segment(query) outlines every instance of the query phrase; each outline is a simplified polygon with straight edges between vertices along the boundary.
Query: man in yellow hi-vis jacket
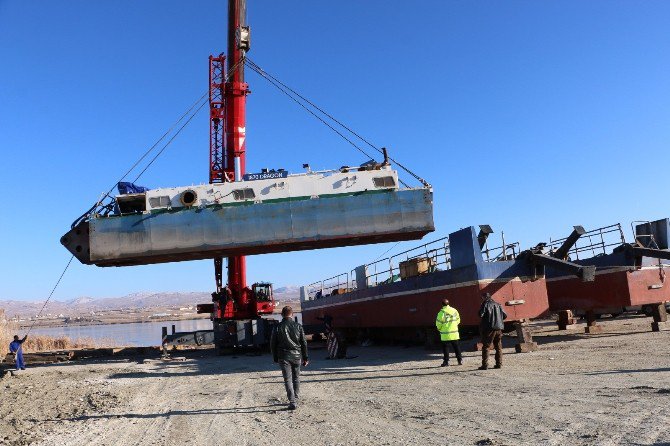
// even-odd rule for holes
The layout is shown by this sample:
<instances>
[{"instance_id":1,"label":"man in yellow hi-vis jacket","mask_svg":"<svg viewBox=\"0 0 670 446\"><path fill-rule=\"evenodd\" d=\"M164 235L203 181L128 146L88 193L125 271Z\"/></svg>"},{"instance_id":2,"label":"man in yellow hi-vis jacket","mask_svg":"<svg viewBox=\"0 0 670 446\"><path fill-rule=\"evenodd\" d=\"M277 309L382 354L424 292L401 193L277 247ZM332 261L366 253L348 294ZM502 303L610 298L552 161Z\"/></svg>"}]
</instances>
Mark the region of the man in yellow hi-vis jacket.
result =
<instances>
[{"instance_id":1,"label":"man in yellow hi-vis jacket","mask_svg":"<svg viewBox=\"0 0 670 446\"><path fill-rule=\"evenodd\" d=\"M439 312L436 319L436 325L437 329L440 333L441 342L444 356L441 366L444 367L449 365L449 356L448 347L450 344L454 351L459 365L462 365L462 357L460 347L458 342L460 338L458 328L460 321L459 311L449 305L449 300L445 298L442 302L443 306Z\"/></svg>"}]
</instances>

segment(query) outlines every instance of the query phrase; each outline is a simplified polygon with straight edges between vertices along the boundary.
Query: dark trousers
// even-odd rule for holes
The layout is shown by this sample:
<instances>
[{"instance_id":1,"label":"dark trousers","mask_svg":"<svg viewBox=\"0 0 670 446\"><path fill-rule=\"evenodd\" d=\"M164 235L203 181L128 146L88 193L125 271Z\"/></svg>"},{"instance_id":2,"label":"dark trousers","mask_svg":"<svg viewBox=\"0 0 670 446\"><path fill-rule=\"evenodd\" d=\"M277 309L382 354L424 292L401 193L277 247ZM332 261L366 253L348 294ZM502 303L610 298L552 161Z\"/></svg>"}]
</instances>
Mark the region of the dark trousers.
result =
<instances>
[{"instance_id":1,"label":"dark trousers","mask_svg":"<svg viewBox=\"0 0 670 446\"><path fill-rule=\"evenodd\" d=\"M459 342L458 340L452 340L448 341L441 341L444 359L444 362L449 363L449 352L448 347L451 346L459 363L462 362L462 357Z\"/></svg>"},{"instance_id":2,"label":"dark trousers","mask_svg":"<svg viewBox=\"0 0 670 446\"><path fill-rule=\"evenodd\" d=\"M295 403L297 398L299 400L299 385L300 365L300 361L292 361L281 359L279 363L283 375L287 396L290 403Z\"/></svg>"},{"instance_id":3,"label":"dark trousers","mask_svg":"<svg viewBox=\"0 0 670 446\"><path fill-rule=\"evenodd\" d=\"M489 349L492 344L495 351L495 360L497 366L502 366L502 330L492 330L482 333L482 364L484 367L488 367Z\"/></svg>"}]
</instances>

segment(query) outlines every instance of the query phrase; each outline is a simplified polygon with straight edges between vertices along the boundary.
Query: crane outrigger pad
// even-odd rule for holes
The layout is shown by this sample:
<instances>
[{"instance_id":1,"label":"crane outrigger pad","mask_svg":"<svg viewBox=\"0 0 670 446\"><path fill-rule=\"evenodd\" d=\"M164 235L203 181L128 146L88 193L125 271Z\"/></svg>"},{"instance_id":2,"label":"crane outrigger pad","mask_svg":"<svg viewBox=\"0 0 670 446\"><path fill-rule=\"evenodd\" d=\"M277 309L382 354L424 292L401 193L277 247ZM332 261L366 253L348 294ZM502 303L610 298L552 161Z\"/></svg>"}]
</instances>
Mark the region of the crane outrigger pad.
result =
<instances>
[{"instance_id":1,"label":"crane outrigger pad","mask_svg":"<svg viewBox=\"0 0 670 446\"><path fill-rule=\"evenodd\" d=\"M61 238L61 243L83 263L101 266L124 266L206 259L236 255L260 254L418 239L434 230L432 188L398 189L397 172L386 166L378 165L372 168L366 167L345 168L333 171L289 175L284 171L247 175L244 181L177 188L150 190L144 193L116 196L116 213L106 216L95 216L80 222Z\"/></svg>"}]
</instances>

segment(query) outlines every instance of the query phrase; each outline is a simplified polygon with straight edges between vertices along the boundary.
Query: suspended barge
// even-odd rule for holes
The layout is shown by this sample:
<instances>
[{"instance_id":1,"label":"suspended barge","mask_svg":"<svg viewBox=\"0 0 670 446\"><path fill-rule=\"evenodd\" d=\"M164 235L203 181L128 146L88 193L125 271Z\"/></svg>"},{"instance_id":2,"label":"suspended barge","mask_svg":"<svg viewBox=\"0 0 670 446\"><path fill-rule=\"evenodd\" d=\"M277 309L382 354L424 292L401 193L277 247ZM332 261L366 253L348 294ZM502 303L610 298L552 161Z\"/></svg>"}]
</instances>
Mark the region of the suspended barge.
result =
<instances>
[{"instance_id":1,"label":"suspended barge","mask_svg":"<svg viewBox=\"0 0 670 446\"><path fill-rule=\"evenodd\" d=\"M398 173L386 163L367 163L360 166L343 168L332 171L311 171L290 175L284 170L247 174L239 181L186 187L154 189L137 193L118 195L103 209L75 223L60 241L81 263L102 266L123 266L270 253L417 239L434 230L432 189L428 186L416 188L399 188Z\"/></svg>"},{"instance_id":2,"label":"suspended barge","mask_svg":"<svg viewBox=\"0 0 670 446\"><path fill-rule=\"evenodd\" d=\"M301 305L304 324L308 332L316 333L323 332L323 320L332 320L332 325L351 338L361 334L371 338L389 338L408 340L429 340L436 335L434 324L435 317L441 306L441 299L448 298L461 315L461 327L475 327L479 325L478 311L483 293L489 292L495 300L502 304L509 316L508 325L545 315L549 311L544 269L546 263L554 261L541 254L529 251L520 252L518 243L506 244L494 249L488 249L487 239L492 230L485 224L478 231L473 227L462 229L443 238L385 259L361 266L350 272L301 288ZM576 274L583 274L584 268L567 262L559 262Z\"/></svg>"},{"instance_id":3,"label":"suspended barge","mask_svg":"<svg viewBox=\"0 0 670 446\"><path fill-rule=\"evenodd\" d=\"M670 220L666 219L641 223L634 226L634 243L627 243L621 225L617 224L586 231L581 226L577 226L569 238L548 242L547 247L551 256L568 259L573 263L596 268L595 281L588 283L582 282L552 267L547 267L547 286L550 310L559 312L559 327L563 329L575 321L569 312L576 311L584 312L587 319L587 332L599 332L595 322L599 315L607 313L618 314L627 308L649 305L653 312L655 329L659 329L657 323L666 321L664 302L670 301L670 287L667 282L666 274L670 264L669 238L670 232ZM556 246L563 245L568 241L570 249L557 252Z\"/></svg>"}]
</instances>

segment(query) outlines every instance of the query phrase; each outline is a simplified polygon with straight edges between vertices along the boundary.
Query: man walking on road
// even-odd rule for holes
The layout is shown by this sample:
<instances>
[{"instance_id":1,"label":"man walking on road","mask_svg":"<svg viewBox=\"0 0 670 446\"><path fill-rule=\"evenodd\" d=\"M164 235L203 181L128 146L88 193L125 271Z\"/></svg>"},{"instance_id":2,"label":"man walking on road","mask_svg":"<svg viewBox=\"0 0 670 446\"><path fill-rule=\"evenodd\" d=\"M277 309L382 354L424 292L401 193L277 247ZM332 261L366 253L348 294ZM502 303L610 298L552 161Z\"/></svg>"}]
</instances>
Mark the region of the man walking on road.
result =
<instances>
[{"instance_id":1,"label":"man walking on road","mask_svg":"<svg viewBox=\"0 0 670 446\"><path fill-rule=\"evenodd\" d=\"M460 320L459 312L454 308L449 305L449 300L445 298L442 302L444 307L438 312L436 320L436 327L440 334L441 341L443 352L443 362L440 367L444 367L449 365L449 353L448 348L450 344L457 358L458 365L462 365L462 357L459 342L460 337L458 327Z\"/></svg>"},{"instance_id":2,"label":"man walking on road","mask_svg":"<svg viewBox=\"0 0 670 446\"><path fill-rule=\"evenodd\" d=\"M22 345L27 339L27 334L23 339L19 339L18 335L15 335L12 341L9 346L10 353L15 354L16 368L18 370L25 370L25 364L23 356Z\"/></svg>"},{"instance_id":3,"label":"man walking on road","mask_svg":"<svg viewBox=\"0 0 670 446\"><path fill-rule=\"evenodd\" d=\"M493 300L490 293L486 293L481 296L483 301L479 311L482 348L482 366L478 368L485 371L488 367L488 363L489 349L493 343L495 350L495 358L496 364L494 368L498 369L502 367L502 331L504 327L504 320L508 317L501 305Z\"/></svg>"},{"instance_id":4,"label":"man walking on road","mask_svg":"<svg viewBox=\"0 0 670 446\"><path fill-rule=\"evenodd\" d=\"M300 365L307 366L309 362L308 358L307 345L303 328L299 323L292 319L293 311L290 306L285 306L282 310L283 319L277 326L272 334L271 343L271 348L274 362L279 363L283 376L288 399L289 401L288 410L296 410L300 390L299 383Z\"/></svg>"}]
</instances>

